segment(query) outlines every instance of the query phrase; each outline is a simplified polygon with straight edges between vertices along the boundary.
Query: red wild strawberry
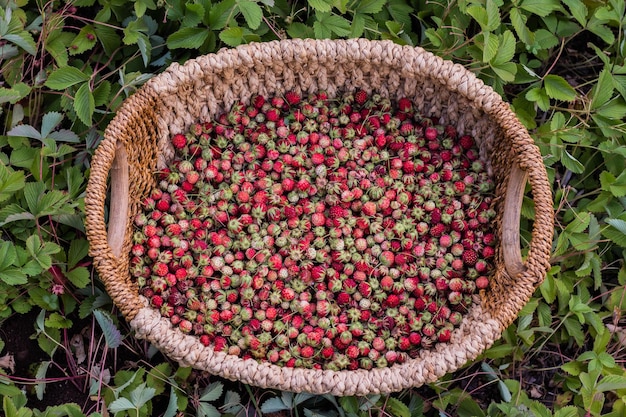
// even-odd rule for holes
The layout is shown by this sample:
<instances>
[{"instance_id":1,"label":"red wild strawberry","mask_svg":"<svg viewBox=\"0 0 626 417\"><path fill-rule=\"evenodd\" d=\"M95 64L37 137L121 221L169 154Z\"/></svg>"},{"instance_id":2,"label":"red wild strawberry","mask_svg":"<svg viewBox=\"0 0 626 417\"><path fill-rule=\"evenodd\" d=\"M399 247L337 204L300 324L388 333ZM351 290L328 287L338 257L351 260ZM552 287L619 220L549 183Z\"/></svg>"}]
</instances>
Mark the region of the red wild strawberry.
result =
<instances>
[{"instance_id":1,"label":"red wild strawberry","mask_svg":"<svg viewBox=\"0 0 626 417\"><path fill-rule=\"evenodd\" d=\"M404 97L403 97L398 100L398 109L402 112L407 112L411 111L412 107L412 103L411 102L408 98Z\"/></svg>"},{"instance_id":2,"label":"red wild strawberry","mask_svg":"<svg viewBox=\"0 0 626 417\"><path fill-rule=\"evenodd\" d=\"M354 98L356 103L360 105L363 105L368 100L368 96L366 92L363 90L359 90L355 93Z\"/></svg>"},{"instance_id":3,"label":"red wild strawberry","mask_svg":"<svg viewBox=\"0 0 626 417\"><path fill-rule=\"evenodd\" d=\"M478 259L478 255L477 254L474 250L470 249L463 251L462 259L465 264L469 266L471 266L475 265Z\"/></svg>"},{"instance_id":4,"label":"red wild strawberry","mask_svg":"<svg viewBox=\"0 0 626 417\"><path fill-rule=\"evenodd\" d=\"M389 307L393 308L397 307L400 303L400 298L398 295L394 294L390 294L385 301L385 304Z\"/></svg>"},{"instance_id":5,"label":"red wild strawberry","mask_svg":"<svg viewBox=\"0 0 626 417\"><path fill-rule=\"evenodd\" d=\"M154 274L159 276L162 277L166 276L168 274L169 270L166 264L159 262L153 266L153 270Z\"/></svg>"},{"instance_id":6,"label":"red wild strawberry","mask_svg":"<svg viewBox=\"0 0 626 417\"><path fill-rule=\"evenodd\" d=\"M177 149L181 149L185 147L187 144L187 140L185 136L181 134L177 134L173 136L172 141L173 146Z\"/></svg>"},{"instance_id":7,"label":"red wild strawberry","mask_svg":"<svg viewBox=\"0 0 626 417\"><path fill-rule=\"evenodd\" d=\"M289 91L285 93L285 99L289 105L296 105L300 103L301 98L299 94L293 91Z\"/></svg>"},{"instance_id":8,"label":"red wild strawberry","mask_svg":"<svg viewBox=\"0 0 626 417\"><path fill-rule=\"evenodd\" d=\"M437 334L438 341L441 343L449 342L451 337L451 333L449 329L445 328L440 330L439 331Z\"/></svg>"},{"instance_id":9,"label":"red wild strawberry","mask_svg":"<svg viewBox=\"0 0 626 417\"><path fill-rule=\"evenodd\" d=\"M488 286L489 285L489 281L487 277L485 276L479 276L476 280L475 282L477 290L478 289L486 289Z\"/></svg>"},{"instance_id":10,"label":"red wild strawberry","mask_svg":"<svg viewBox=\"0 0 626 417\"><path fill-rule=\"evenodd\" d=\"M459 138L459 143L462 148L466 150L471 149L474 145L474 141L472 137L468 135L464 135Z\"/></svg>"},{"instance_id":11,"label":"red wild strawberry","mask_svg":"<svg viewBox=\"0 0 626 417\"><path fill-rule=\"evenodd\" d=\"M329 216L331 219L335 219L344 217L345 213L345 209L340 206L337 205L335 206L330 207L329 212Z\"/></svg>"}]
</instances>

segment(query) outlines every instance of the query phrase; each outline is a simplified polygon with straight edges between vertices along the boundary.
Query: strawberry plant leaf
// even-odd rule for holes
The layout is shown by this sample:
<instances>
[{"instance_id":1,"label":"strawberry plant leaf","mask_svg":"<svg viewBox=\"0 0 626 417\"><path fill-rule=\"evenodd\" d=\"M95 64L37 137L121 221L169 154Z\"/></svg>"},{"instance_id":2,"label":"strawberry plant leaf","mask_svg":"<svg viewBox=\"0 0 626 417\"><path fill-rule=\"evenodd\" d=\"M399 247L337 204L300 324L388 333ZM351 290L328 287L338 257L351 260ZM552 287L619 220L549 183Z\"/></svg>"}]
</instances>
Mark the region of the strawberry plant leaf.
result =
<instances>
[{"instance_id":1,"label":"strawberry plant leaf","mask_svg":"<svg viewBox=\"0 0 626 417\"><path fill-rule=\"evenodd\" d=\"M232 47L235 47L243 43L244 40L243 35L243 29L239 27L231 27L224 30L220 32L219 37L223 42Z\"/></svg>"},{"instance_id":2,"label":"strawberry plant leaf","mask_svg":"<svg viewBox=\"0 0 626 417\"><path fill-rule=\"evenodd\" d=\"M84 52L93 48L97 44L97 39L94 27L91 25L85 25L79 32L73 40L69 46L69 55L75 55L80 54Z\"/></svg>"},{"instance_id":3,"label":"strawberry plant leaf","mask_svg":"<svg viewBox=\"0 0 626 417\"><path fill-rule=\"evenodd\" d=\"M332 0L307 0L308 4L315 10L321 12L330 12L332 9Z\"/></svg>"},{"instance_id":4,"label":"strawberry plant leaf","mask_svg":"<svg viewBox=\"0 0 626 417\"><path fill-rule=\"evenodd\" d=\"M60 68L51 73L44 84L45 86L54 90L62 90L82 82L88 81L90 77L77 68L68 66Z\"/></svg>"},{"instance_id":5,"label":"strawberry plant leaf","mask_svg":"<svg viewBox=\"0 0 626 417\"><path fill-rule=\"evenodd\" d=\"M355 10L356 12L366 14L375 14L380 12L385 4L386 4L386 0L364 0L359 2Z\"/></svg>"},{"instance_id":6,"label":"strawberry plant leaf","mask_svg":"<svg viewBox=\"0 0 626 417\"><path fill-rule=\"evenodd\" d=\"M551 13L557 10L561 7L559 0L525 0L521 3L520 7L525 10L529 12L537 15L542 17L546 17Z\"/></svg>"},{"instance_id":7,"label":"strawberry plant leaf","mask_svg":"<svg viewBox=\"0 0 626 417\"><path fill-rule=\"evenodd\" d=\"M401 23L405 31L410 31L412 26L411 16L415 11L413 7L412 7L403 0L390 0L386 7L395 22Z\"/></svg>"},{"instance_id":8,"label":"strawberry plant leaf","mask_svg":"<svg viewBox=\"0 0 626 417\"><path fill-rule=\"evenodd\" d=\"M89 270L85 267L77 267L70 270L65 274L69 281L77 288L84 288L91 282Z\"/></svg>"},{"instance_id":9,"label":"strawberry plant leaf","mask_svg":"<svg viewBox=\"0 0 626 417\"><path fill-rule=\"evenodd\" d=\"M109 404L109 411L113 413L134 409L135 407L132 403L131 401L124 397L120 397Z\"/></svg>"},{"instance_id":10,"label":"strawberry plant leaf","mask_svg":"<svg viewBox=\"0 0 626 417\"><path fill-rule=\"evenodd\" d=\"M203 402L208 402L217 400L222 394L223 390L223 384L220 382L215 382L206 387L206 388L203 392L199 400Z\"/></svg>"},{"instance_id":11,"label":"strawberry plant leaf","mask_svg":"<svg viewBox=\"0 0 626 417\"><path fill-rule=\"evenodd\" d=\"M42 138L46 138L58 124L62 121L63 117L62 113L56 112L48 112L42 117L41 130L40 128Z\"/></svg>"},{"instance_id":12,"label":"strawberry plant leaf","mask_svg":"<svg viewBox=\"0 0 626 417\"><path fill-rule=\"evenodd\" d=\"M114 349L120 346L122 341L122 336L120 332L115 325L113 321L109 316L101 310L95 310L93 314L95 318L103 332L107 346Z\"/></svg>"},{"instance_id":13,"label":"strawberry plant leaf","mask_svg":"<svg viewBox=\"0 0 626 417\"><path fill-rule=\"evenodd\" d=\"M611 72L605 68L600 73L597 84L593 87L591 95L592 96L591 107L592 110L596 109L600 107L609 101L612 95L614 90L614 86L613 79Z\"/></svg>"},{"instance_id":14,"label":"strawberry plant leaf","mask_svg":"<svg viewBox=\"0 0 626 417\"><path fill-rule=\"evenodd\" d=\"M506 82L513 82L515 79L515 75L517 72L517 67L515 63L511 62L504 62L506 63L495 64L491 63L490 66L499 78Z\"/></svg>"},{"instance_id":15,"label":"strawberry plant leaf","mask_svg":"<svg viewBox=\"0 0 626 417\"><path fill-rule=\"evenodd\" d=\"M601 392L612 391L626 389L626 376L622 375L605 375L596 386L596 389Z\"/></svg>"},{"instance_id":16,"label":"strawberry plant leaf","mask_svg":"<svg viewBox=\"0 0 626 417\"><path fill-rule=\"evenodd\" d=\"M411 417L411 413L407 405L401 401L393 397L387 397L386 399L382 400L385 404L385 408L389 414L395 417Z\"/></svg>"},{"instance_id":17,"label":"strawberry plant leaf","mask_svg":"<svg viewBox=\"0 0 626 417\"><path fill-rule=\"evenodd\" d=\"M494 57L490 60L492 65L498 66L502 64L510 63L513 58L515 53L516 41L514 36L511 31L507 30L500 36L500 40L497 52Z\"/></svg>"},{"instance_id":18,"label":"strawberry plant leaf","mask_svg":"<svg viewBox=\"0 0 626 417\"><path fill-rule=\"evenodd\" d=\"M24 171L12 171L7 167L4 164L0 164L0 203L12 197L17 191L21 190L25 186L25 182Z\"/></svg>"},{"instance_id":19,"label":"strawberry plant leaf","mask_svg":"<svg viewBox=\"0 0 626 417\"><path fill-rule=\"evenodd\" d=\"M510 20L512 25L521 41L525 44L529 46L534 44L535 40L534 33L526 26L527 18L517 7L513 7L510 12Z\"/></svg>"},{"instance_id":20,"label":"strawberry plant leaf","mask_svg":"<svg viewBox=\"0 0 626 417\"><path fill-rule=\"evenodd\" d=\"M325 13L317 12L316 15L317 19L313 26L315 35L317 39L331 38L333 33L339 36L347 36L350 32L350 22L346 19L337 15L332 15L329 13Z\"/></svg>"},{"instance_id":21,"label":"strawberry plant leaf","mask_svg":"<svg viewBox=\"0 0 626 417\"><path fill-rule=\"evenodd\" d=\"M285 410L289 410L289 407L283 402L281 398L277 397L273 397L265 401L261 406L261 411L264 413L274 413Z\"/></svg>"},{"instance_id":22,"label":"strawberry plant leaf","mask_svg":"<svg viewBox=\"0 0 626 417\"><path fill-rule=\"evenodd\" d=\"M543 88L534 87L527 91L525 95L526 99L532 102L536 102L537 105L541 110L546 111L549 109L550 105L549 97Z\"/></svg>"},{"instance_id":23,"label":"strawberry plant leaf","mask_svg":"<svg viewBox=\"0 0 626 417\"><path fill-rule=\"evenodd\" d=\"M155 388L146 386L146 383L142 383L130 392L130 401L134 404L135 408L139 409L140 408L154 397L156 391Z\"/></svg>"},{"instance_id":24,"label":"strawberry plant leaf","mask_svg":"<svg viewBox=\"0 0 626 417\"><path fill-rule=\"evenodd\" d=\"M92 117L95 110L95 102L93 94L88 83L83 83L77 91L74 98L74 103L73 107L77 115L81 122L88 126L92 126Z\"/></svg>"},{"instance_id":25,"label":"strawberry plant leaf","mask_svg":"<svg viewBox=\"0 0 626 417\"><path fill-rule=\"evenodd\" d=\"M7 133L8 136L20 136L35 139L41 140L42 138L40 132L30 125L22 124L15 127L8 132Z\"/></svg>"},{"instance_id":26,"label":"strawberry plant leaf","mask_svg":"<svg viewBox=\"0 0 626 417\"><path fill-rule=\"evenodd\" d=\"M208 38L209 32L206 28L196 27L184 27L170 35L167 39L167 46L171 49L185 48L192 49L198 49L205 41Z\"/></svg>"},{"instance_id":27,"label":"strawberry plant leaf","mask_svg":"<svg viewBox=\"0 0 626 417\"><path fill-rule=\"evenodd\" d=\"M211 7L209 14L209 26L214 30L219 30L224 28L230 23L228 19L232 16L231 11L236 5L235 0L225 0L218 3Z\"/></svg>"},{"instance_id":28,"label":"strawberry plant leaf","mask_svg":"<svg viewBox=\"0 0 626 417\"><path fill-rule=\"evenodd\" d=\"M569 9L573 17L577 20L580 25L584 27L587 22L587 17L588 11L587 7L583 1L579 0L563 0L563 2Z\"/></svg>"},{"instance_id":29,"label":"strawberry plant leaf","mask_svg":"<svg viewBox=\"0 0 626 417\"><path fill-rule=\"evenodd\" d=\"M555 412L554 417L576 417L579 415L578 408L574 406L565 406Z\"/></svg>"},{"instance_id":30,"label":"strawberry plant leaf","mask_svg":"<svg viewBox=\"0 0 626 417\"><path fill-rule=\"evenodd\" d=\"M250 29L255 30L260 26L263 16L263 12L260 6L256 3L252 1L246 0L240 0L238 4L240 12L241 12L247 24Z\"/></svg>"},{"instance_id":31,"label":"strawberry plant leaf","mask_svg":"<svg viewBox=\"0 0 626 417\"><path fill-rule=\"evenodd\" d=\"M548 96L553 99L565 101L573 101L576 97L576 91L571 87L567 81L560 76L551 74L544 77L544 84L545 90Z\"/></svg>"},{"instance_id":32,"label":"strawberry plant leaf","mask_svg":"<svg viewBox=\"0 0 626 417\"><path fill-rule=\"evenodd\" d=\"M35 375L35 379L39 381L35 386L35 390L36 396L39 401L42 401L45 390L46 384L46 378L45 378L48 368L50 364L50 361L42 361L37 368L37 370Z\"/></svg>"},{"instance_id":33,"label":"strawberry plant leaf","mask_svg":"<svg viewBox=\"0 0 626 417\"><path fill-rule=\"evenodd\" d=\"M497 55L500 42L497 36L489 32L484 32L482 34L484 40L482 62L488 62L490 61Z\"/></svg>"},{"instance_id":34,"label":"strawberry plant leaf","mask_svg":"<svg viewBox=\"0 0 626 417\"><path fill-rule=\"evenodd\" d=\"M570 154L565 148L563 150L561 157L561 162L566 168L574 173L579 174L584 172L584 165Z\"/></svg>"},{"instance_id":35,"label":"strawberry plant leaf","mask_svg":"<svg viewBox=\"0 0 626 417\"><path fill-rule=\"evenodd\" d=\"M302 23L298 22L294 22L287 27L287 32L290 37L295 38L311 38L315 37L313 28Z\"/></svg>"},{"instance_id":36,"label":"strawberry plant leaf","mask_svg":"<svg viewBox=\"0 0 626 417\"><path fill-rule=\"evenodd\" d=\"M12 43L18 46L24 50L31 55L35 55L37 51L37 47L35 42L32 36L29 32L25 31L20 31L16 33L8 33L3 35L3 39Z\"/></svg>"},{"instance_id":37,"label":"strawberry plant leaf","mask_svg":"<svg viewBox=\"0 0 626 417\"><path fill-rule=\"evenodd\" d=\"M597 114L605 118L610 120L614 120L621 124L622 120L626 117L626 104L621 98L617 97L605 104L597 110Z\"/></svg>"},{"instance_id":38,"label":"strawberry plant leaf","mask_svg":"<svg viewBox=\"0 0 626 417\"><path fill-rule=\"evenodd\" d=\"M14 104L28 95L31 91L31 87L24 83L19 82L21 83L17 83L10 88L0 87L0 104L7 102Z\"/></svg>"},{"instance_id":39,"label":"strawberry plant leaf","mask_svg":"<svg viewBox=\"0 0 626 417\"><path fill-rule=\"evenodd\" d=\"M197 410L197 416L200 417L219 417L222 415L216 407L208 403L204 402L200 402L198 407Z\"/></svg>"}]
</instances>

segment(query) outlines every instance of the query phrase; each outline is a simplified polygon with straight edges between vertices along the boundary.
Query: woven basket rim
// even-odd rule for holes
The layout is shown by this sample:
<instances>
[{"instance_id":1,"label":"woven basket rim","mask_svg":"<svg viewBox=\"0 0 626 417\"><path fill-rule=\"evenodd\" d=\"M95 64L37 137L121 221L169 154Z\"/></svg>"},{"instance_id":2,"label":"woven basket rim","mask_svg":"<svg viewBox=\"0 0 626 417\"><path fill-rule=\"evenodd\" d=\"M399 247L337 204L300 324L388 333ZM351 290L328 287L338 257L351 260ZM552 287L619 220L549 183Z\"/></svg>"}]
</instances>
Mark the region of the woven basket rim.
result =
<instances>
[{"instance_id":1,"label":"woven basket rim","mask_svg":"<svg viewBox=\"0 0 626 417\"><path fill-rule=\"evenodd\" d=\"M288 40L249 44L188 60L184 65L173 64L161 74L151 79L131 97L126 100L105 132L105 137L94 155L86 196L86 229L94 262L110 294L139 337L146 338L180 362L204 369L228 378L241 380L256 385L286 390L345 395L395 391L433 381L473 359L494 342L514 319L544 276L549 266L553 227L552 195L541 156L528 133L502 98L462 66L439 58L419 47L400 46L388 41L371 41L363 39L346 40ZM428 73L430 78L452 93L459 94L498 123L506 133L519 139L515 151L528 157L517 162L527 174L536 207L535 225L527 257L514 282L520 292L502 314L494 317L481 307L485 293L474 310L478 317L469 328L456 332L460 341L472 338L472 343L452 351L440 348L430 356L444 362L443 368L436 363L428 364L433 369L419 368L425 363L423 357L380 371L334 371L291 370L272 365L222 357L190 345L177 329L166 329L164 321L151 316L152 309L145 307L128 275L128 254L115 255L106 238L107 229L104 219L104 203L107 193L107 178L119 147L118 138L124 135L125 124L142 116L141 111L152 105L161 96L169 96L183 85L192 85L197 71L234 71L238 65L262 64L269 59L315 59L316 54L357 57L384 62L402 62L407 72L418 76ZM177 343L173 347L167 339L171 337ZM453 358L442 357L440 351ZM163 137L170 135L161 131Z\"/></svg>"}]
</instances>

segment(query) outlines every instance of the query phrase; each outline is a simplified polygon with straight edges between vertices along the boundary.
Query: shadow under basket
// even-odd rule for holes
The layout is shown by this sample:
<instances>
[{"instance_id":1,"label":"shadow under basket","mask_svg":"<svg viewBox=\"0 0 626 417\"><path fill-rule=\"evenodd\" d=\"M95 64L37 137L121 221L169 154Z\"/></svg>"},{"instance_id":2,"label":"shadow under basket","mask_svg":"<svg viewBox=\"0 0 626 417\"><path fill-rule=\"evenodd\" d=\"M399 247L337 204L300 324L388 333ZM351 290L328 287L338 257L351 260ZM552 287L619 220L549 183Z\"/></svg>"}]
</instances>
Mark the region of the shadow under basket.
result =
<instances>
[{"instance_id":1,"label":"shadow under basket","mask_svg":"<svg viewBox=\"0 0 626 417\"><path fill-rule=\"evenodd\" d=\"M433 382L473 360L494 343L514 320L545 276L548 267L554 227L551 187L538 149L523 126L499 95L463 67L441 59L419 48L395 45L389 41L350 40L290 40L251 44L200 57L182 65L172 64L166 71L150 80L123 104L108 128L93 158L86 199L86 223L91 255L108 292L139 338L147 339L171 359L216 375L261 387L300 392L358 395L392 392ZM202 345L197 337L183 334L156 310L149 307L130 275L129 268L134 216L141 211L140 202L156 184L155 171L166 166L175 155L170 141L172 135L186 132L193 123L212 120L238 101L248 102L256 94L271 96L294 90L304 95L325 90L330 98L358 89L378 93L393 100L408 96L422 115L439 118L443 124L452 124L462 134L473 135L495 184L494 208L497 214L493 227L497 237L494 271L488 288L481 291L449 342L421 352L417 358L389 367L370 370L339 371L287 368L223 353ZM530 186L535 212L531 241L522 260L519 232L521 204L527 182ZM110 197L108 228L105 220L105 201L110 190Z\"/></svg>"}]
</instances>

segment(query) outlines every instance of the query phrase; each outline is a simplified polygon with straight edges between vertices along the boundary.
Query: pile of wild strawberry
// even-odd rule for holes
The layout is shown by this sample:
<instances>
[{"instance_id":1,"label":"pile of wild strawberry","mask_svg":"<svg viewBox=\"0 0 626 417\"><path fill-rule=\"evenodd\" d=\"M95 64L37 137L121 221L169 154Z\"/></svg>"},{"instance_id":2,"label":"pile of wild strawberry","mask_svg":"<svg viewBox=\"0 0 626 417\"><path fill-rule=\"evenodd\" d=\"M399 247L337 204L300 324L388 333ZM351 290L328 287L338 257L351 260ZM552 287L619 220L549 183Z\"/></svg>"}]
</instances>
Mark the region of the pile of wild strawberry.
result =
<instances>
[{"instance_id":1,"label":"pile of wild strawberry","mask_svg":"<svg viewBox=\"0 0 626 417\"><path fill-rule=\"evenodd\" d=\"M199 342L218 350L283 366L339 370L390 366L416 356L420 350L448 341L477 289L486 288L495 244L490 225L494 212L490 207L493 185L479 157L473 138L418 114L408 98L392 104L387 98L360 91L334 100L319 92L305 100L293 92L269 99L257 95L249 105L240 103L214 121L193 125L189 133L171 138L178 158L159 175L158 185L144 201L144 212L136 216L131 271L146 298L181 331L199 336Z\"/></svg>"}]
</instances>

